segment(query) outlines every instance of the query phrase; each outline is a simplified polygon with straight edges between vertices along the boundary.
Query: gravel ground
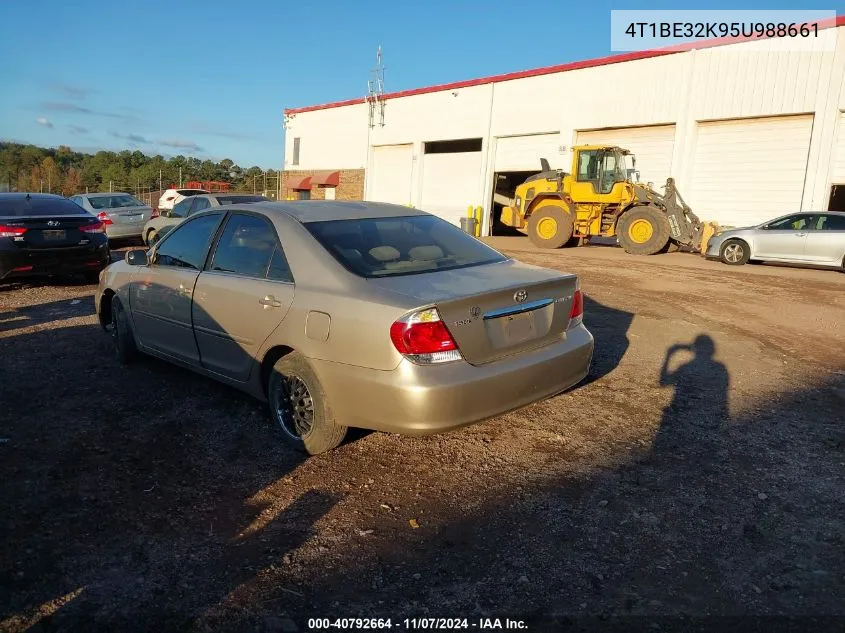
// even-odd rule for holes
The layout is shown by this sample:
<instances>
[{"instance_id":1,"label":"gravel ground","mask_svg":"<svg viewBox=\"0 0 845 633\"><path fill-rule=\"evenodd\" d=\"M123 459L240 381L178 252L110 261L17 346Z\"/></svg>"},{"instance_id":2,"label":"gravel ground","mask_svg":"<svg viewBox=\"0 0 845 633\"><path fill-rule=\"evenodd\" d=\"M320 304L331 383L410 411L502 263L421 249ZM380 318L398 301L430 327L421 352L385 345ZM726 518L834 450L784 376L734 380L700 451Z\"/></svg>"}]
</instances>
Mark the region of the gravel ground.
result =
<instances>
[{"instance_id":1,"label":"gravel ground","mask_svg":"<svg viewBox=\"0 0 845 633\"><path fill-rule=\"evenodd\" d=\"M339 450L307 460L285 448L260 402L151 358L122 369L110 354L110 340L95 324L91 287L68 282L0 286L0 630L307 631L307 617L437 617L539 617L532 630L559 628L549 618L630 616L845 616L845 274L765 266L731 268L680 252L642 259L602 246L541 253L517 237L493 242L519 259L580 274L587 299L585 320L597 339L595 365L586 383L563 395L458 432L418 439L357 431Z\"/></svg>"}]
</instances>

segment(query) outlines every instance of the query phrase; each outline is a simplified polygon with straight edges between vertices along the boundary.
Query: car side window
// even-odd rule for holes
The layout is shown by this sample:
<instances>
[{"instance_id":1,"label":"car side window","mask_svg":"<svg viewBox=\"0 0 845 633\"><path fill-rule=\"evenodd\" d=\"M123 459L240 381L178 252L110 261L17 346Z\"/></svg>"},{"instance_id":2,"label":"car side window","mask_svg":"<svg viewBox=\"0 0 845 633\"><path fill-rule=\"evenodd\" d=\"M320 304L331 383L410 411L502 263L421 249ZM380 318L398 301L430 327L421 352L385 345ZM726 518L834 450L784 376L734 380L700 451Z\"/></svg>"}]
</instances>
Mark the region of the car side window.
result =
<instances>
[{"instance_id":1,"label":"car side window","mask_svg":"<svg viewBox=\"0 0 845 633\"><path fill-rule=\"evenodd\" d=\"M197 213L210 207L210 203L207 199L203 198L192 198L193 202L188 213L189 217L190 216Z\"/></svg>"},{"instance_id":2,"label":"car side window","mask_svg":"<svg viewBox=\"0 0 845 633\"><path fill-rule=\"evenodd\" d=\"M268 266L266 277L271 280L293 283L293 277L286 258L280 244L276 244L275 249L271 258L269 268Z\"/></svg>"},{"instance_id":3,"label":"car side window","mask_svg":"<svg viewBox=\"0 0 845 633\"><path fill-rule=\"evenodd\" d=\"M181 218L187 217L189 207L193 199L188 198L181 201L174 206L170 213L170 217Z\"/></svg>"},{"instance_id":4,"label":"car side window","mask_svg":"<svg viewBox=\"0 0 845 633\"><path fill-rule=\"evenodd\" d=\"M811 224L812 216L802 215L792 215L773 222L766 226L766 229L771 230L807 230Z\"/></svg>"},{"instance_id":5,"label":"car side window","mask_svg":"<svg viewBox=\"0 0 845 633\"><path fill-rule=\"evenodd\" d=\"M831 231L845 231L845 216L833 215L821 215L816 226L816 230Z\"/></svg>"},{"instance_id":6,"label":"car side window","mask_svg":"<svg viewBox=\"0 0 845 633\"><path fill-rule=\"evenodd\" d=\"M167 235L155 250L153 264L157 266L179 267L200 270L203 266L213 237L222 217L222 214L211 214L180 224Z\"/></svg>"},{"instance_id":7,"label":"car side window","mask_svg":"<svg viewBox=\"0 0 845 633\"><path fill-rule=\"evenodd\" d=\"M265 277L278 244L274 231L267 220L256 216L236 213L231 215L219 240L209 270L214 271L232 273L245 276L261 278Z\"/></svg>"}]
</instances>

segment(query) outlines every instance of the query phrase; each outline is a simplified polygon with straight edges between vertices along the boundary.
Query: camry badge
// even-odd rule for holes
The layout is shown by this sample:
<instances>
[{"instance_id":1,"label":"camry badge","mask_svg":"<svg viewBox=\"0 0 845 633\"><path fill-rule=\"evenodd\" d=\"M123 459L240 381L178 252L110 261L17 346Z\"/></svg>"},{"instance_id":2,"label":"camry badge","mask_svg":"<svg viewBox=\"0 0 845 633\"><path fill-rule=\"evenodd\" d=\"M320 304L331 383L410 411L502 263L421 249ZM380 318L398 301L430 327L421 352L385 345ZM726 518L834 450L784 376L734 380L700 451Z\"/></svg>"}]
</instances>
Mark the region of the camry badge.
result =
<instances>
[{"instance_id":1,"label":"camry badge","mask_svg":"<svg viewBox=\"0 0 845 633\"><path fill-rule=\"evenodd\" d=\"M474 318L478 318L480 315L481 311L480 307L476 306L472 306L470 309L470 315Z\"/></svg>"},{"instance_id":2,"label":"camry badge","mask_svg":"<svg viewBox=\"0 0 845 633\"><path fill-rule=\"evenodd\" d=\"M523 289L514 293L513 298L515 302L520 303L525 302L527 298L527 291Z\"/></svg>"}]
</instances>

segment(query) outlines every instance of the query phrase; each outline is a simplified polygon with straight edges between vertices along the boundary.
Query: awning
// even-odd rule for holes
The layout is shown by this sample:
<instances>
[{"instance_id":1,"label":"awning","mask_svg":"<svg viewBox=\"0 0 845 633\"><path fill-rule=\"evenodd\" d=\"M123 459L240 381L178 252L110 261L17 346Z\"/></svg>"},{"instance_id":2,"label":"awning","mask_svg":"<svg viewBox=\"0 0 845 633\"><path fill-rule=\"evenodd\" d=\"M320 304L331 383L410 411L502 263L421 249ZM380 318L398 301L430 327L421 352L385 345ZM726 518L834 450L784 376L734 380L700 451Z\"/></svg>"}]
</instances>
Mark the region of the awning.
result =
<instances>
[{"instance_id":1,"label":"awning","mask_svg":"<svg viewBox=\"0 0 845 633\"><path fill-rule=\"evenodd\" d=\"M312 184L317 185L337 187L339 183L339 171L323 171L315 174L312 179Z\"/></svg>"},{"instance_id":2,"label":"awning","mask_svg":"<svg viewBox=\"0 0 845 633\"><path fill-rule=\"evenodd\" d=\"M295 177L289 182L288 187L295 190L311 190L312 176L303 176L301 177Z\"/></svg>"}]
</instances>

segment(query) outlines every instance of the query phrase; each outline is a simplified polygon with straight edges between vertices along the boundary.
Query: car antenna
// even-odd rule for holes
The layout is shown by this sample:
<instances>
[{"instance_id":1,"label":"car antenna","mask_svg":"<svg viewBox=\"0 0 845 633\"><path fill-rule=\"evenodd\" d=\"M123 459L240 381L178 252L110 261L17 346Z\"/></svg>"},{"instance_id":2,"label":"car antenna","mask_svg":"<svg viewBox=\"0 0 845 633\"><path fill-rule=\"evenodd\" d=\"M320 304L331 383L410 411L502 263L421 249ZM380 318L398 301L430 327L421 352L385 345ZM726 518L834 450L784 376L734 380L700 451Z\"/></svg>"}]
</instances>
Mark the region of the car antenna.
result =
<instances>
[{"instance_id":1,"label":"car antenna","mask_svg":"<svg viewBox=\"0 0 845 633\"><path fill-rule=\"evenodd\" d=\"M30 193L27 193L25 199L27 200L31 200L31 197Z\"/></svg>"}]
</instances>

